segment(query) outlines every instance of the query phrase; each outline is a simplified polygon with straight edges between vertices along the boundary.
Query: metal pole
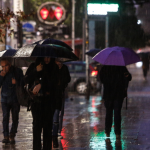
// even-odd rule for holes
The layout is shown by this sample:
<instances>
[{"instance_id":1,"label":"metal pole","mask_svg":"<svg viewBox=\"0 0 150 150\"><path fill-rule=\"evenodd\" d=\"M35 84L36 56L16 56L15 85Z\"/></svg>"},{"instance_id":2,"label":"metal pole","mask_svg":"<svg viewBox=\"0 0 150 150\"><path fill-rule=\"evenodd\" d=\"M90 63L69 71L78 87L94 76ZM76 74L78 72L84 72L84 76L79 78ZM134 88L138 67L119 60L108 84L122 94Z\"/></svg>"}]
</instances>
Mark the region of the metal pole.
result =
<instances>
[{"instance_id":1,"label":"metal pole","mask_svg":"<svg viewBox=\"0 0 150 150\"><path fill-rule=\"evenodd\" d=\"M105 24L105 47L108 47L109 45L109 16L107 14ZM107 4L109 0L106 0Z\"/></svg>"},{"instance_id":2,"label":"metal pole","mask_svg":"<svg viewBox=\"0 0 150 150\"><path fill-rule=\"evenodd\" d=\"M75 51L75 0L72 0L72 47L74 53Z\"/></svg>"},{"instance_id":3,"label":"metal pole","mask_svg":"<svg viewBox=\"0 0 150 150\"><path fill-rule=\"evenodd\" d=\"M82 45L82 61L85 61L85 42L86 44L85 36L85 18L83 18L83 22L82 35L83 40Z\"/></svg>"},{"instance_id":4,"label":"metal pole","mask_svg":"<svg viewBox=\"0 0 150 150\"><path fill-rule=\"evenodd\" d=\"M109 45L109 18L110 17L106 16L105 27L105 47L108 47Z\"/></svg>"},{"instance_id":5,"label":"metal pole","mask_svg":"<svg viewBox=\"0 0 150 150\"><path fill-rule=\"evenodd\" d=\"M85 0L85 36L86 42L85 47L87 53L89 50L89 36L88 21L87 6L87 0ZM87 90L86 99L89 100L90 93L90 89L89 74L89 58L87 54L86 56L86 78Z\"/></svg>"}]
</instances>

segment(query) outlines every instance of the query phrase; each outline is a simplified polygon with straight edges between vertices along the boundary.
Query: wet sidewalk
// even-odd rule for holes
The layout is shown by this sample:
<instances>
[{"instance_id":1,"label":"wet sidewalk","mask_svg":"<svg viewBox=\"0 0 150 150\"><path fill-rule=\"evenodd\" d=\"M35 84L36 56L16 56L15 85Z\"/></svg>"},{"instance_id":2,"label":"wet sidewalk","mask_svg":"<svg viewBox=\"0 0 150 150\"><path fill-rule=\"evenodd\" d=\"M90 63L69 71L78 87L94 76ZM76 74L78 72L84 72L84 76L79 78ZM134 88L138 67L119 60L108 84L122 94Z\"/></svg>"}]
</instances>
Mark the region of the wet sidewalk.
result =
<instances>
[{"instance_id":1,"label":"wet sidewalk","mask_svg":"<svg viewBox=\"0 0 150 150\"><path fill-rule=\"evenodd\" d=\"M125 100L122 109L122 130L121 141L116 141L113 127L112 129L109 143L106 139L104 131L105 113L105 108L102 100L100 95L91 96L89 102L86 101L84 96L72 95L73 99L66 102L64 119L62 135L63 139L59 140L59 150L150 150L150 77L148 77L147 81L143 81L143 78L141 69L129 68L129 71L133 74L133 79L130 84L128 92L129 99L128 100L128 110L125 109ZM1 142L3 138L2 131L2 116L1 107L0 110L0 150L32 150L32 120L31 113L26 111L22 106L20 114L20 118L18 132L16 138L16 146L8 145L3 145ZM150 74L147 75L150 76Z\"/></svg>"}]
</instances>

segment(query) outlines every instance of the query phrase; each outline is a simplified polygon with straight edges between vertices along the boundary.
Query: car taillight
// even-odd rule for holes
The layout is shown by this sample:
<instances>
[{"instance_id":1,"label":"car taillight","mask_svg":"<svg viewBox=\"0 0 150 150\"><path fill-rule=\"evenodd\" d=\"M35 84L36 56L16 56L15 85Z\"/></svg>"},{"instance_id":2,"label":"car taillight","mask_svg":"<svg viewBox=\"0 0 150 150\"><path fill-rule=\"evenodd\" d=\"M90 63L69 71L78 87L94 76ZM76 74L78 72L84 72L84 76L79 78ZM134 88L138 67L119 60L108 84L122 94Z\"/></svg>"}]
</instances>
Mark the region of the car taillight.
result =
<instances>
[{"instance_id":1,"label":"car taillight","mask_svg":"<svg viewBox=\"0 0 150 150\"><path fill-rule=\"evenodd\" d=\"M97 76L98 72L99 71L92 71L91 74L91 76Z\"/></svg>"}]
</instances>

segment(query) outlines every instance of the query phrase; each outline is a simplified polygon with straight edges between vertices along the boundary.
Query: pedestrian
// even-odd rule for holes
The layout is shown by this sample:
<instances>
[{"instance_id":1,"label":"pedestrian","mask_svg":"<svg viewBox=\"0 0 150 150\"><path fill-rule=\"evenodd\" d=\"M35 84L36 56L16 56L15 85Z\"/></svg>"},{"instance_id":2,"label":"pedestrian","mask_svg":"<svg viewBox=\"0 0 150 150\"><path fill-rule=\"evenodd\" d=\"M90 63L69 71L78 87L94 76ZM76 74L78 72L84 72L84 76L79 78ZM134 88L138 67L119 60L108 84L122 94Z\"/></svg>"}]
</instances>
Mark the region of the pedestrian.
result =
<instances>
[{"instance_id":1,"label":"pedestrian","mask_svg":"<svg viewBox=\"0 0 150 150\"><path fill-rule=\"evenodd\" d=\"M29 91L31 91L31 95L33 92L33 100L31 104L31 109L33 120L33 150L41 150L42 147L41 142L41 133L43 128L43 150L51 150L52 148L52 133L53 117L55 105L54 94L58 80L57 76L58 74L58 67L55 63L55 58L46 57L42 58L37 58L35 63L32 63L29 67L26 73L25 78L25 83L30 85L29 86Z\"/></svg>"},{"instance_id":2,"label":"pedestrian","mask_svg":"<svg viewBox=\"0 0 150 150\"><path fill-rule=\"evenodd\" d=\"M21 69L13 66L11 64L11 60L9 59L3 58L0 60L1 68L2 66L2 70L0 73L0 85L2 89L1 92L1 103L3 115L3 123L2 121L3 127L3 132L4 138L2 141L2 143L6 143L15 144L15 138L17 131L19 120L20 105L18 101L17 94L16 85L20 83L21 79L22 77L23 79L23 73ZM10 111L12 115L12 124L10 132L9 130L9 125Z\"/></svg>"},{"instance_id":3,"label":"pedestrian","mask_svg":"<svg viewBox=\"0 0 150 150\"><path fill-rule=\"evenodd\" d=\"M58 146L58 135L61 136L61 133L63 121L64 110L65 100L65 89L70 81L71 79L69 71L67 66L61 62L57 60L55 61L59 68L58 78L59 80L56 90L55 94L56 96L55 95L56 100L56 104L55 111L53 119L53 148L57 148Z\"/></svg>"},{"instance_id":4,"label":"pedestrian","mask_svg":"<svg viewBox=\"0 0 150 150\"><path fill-rule=\"evenodd\" d=\"M141 59L143 64L142 65L143 72L144 80L146 81L147 74L149 69L149 55L147 54L143 54L143 57Z\"/></svg>"},{"instance_id":5,"label":"pedestrian","mask_svg":"<svg viewBox=\"0 0 150 150\"><path fill-rule=\"evenodd\" d=\"M127 96L127 92L128 82L131 81L132 77L131 75L125 66L104 66L101 68L100 75L100 79L104 87L103 95L104 103L104 104L106 108L105 127L105 132L107 137L111 136L110 135L113 119L113 110L114 112L114 130L116 135L116 139L119 139L121 136L121 110L124 98Z\"/></svg>"}]
</instances>

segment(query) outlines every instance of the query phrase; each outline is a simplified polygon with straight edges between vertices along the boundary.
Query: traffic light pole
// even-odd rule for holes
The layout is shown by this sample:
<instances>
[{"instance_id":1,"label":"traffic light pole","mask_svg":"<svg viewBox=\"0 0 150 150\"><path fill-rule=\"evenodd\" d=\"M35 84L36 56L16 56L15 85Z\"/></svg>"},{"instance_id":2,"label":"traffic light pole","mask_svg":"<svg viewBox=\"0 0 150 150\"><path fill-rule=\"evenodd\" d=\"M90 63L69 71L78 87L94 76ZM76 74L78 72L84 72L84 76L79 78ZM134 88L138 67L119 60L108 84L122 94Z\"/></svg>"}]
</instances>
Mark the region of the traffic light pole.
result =
<instances>
[{"instance_id":1,"label":"traffic light pole","mask_svg":"<svg viewBox=\"0 0 150 150\"><path fill-rule=\"evenodd\" d=\"M21 48L23 43L23 35L22 28L22 24L19 19L18 21L17 19L17 48Z\"/></svg>"},{"instance_id":2,"label":"traffic light pole","mask_svg":"<svg viewBox=\"0 0 150 150\"><path fill-rule=\"evenodd\" d=\"M74 54L75 52L75 0L72 0L72 47Z\"/></svg>"}]
</instances>

